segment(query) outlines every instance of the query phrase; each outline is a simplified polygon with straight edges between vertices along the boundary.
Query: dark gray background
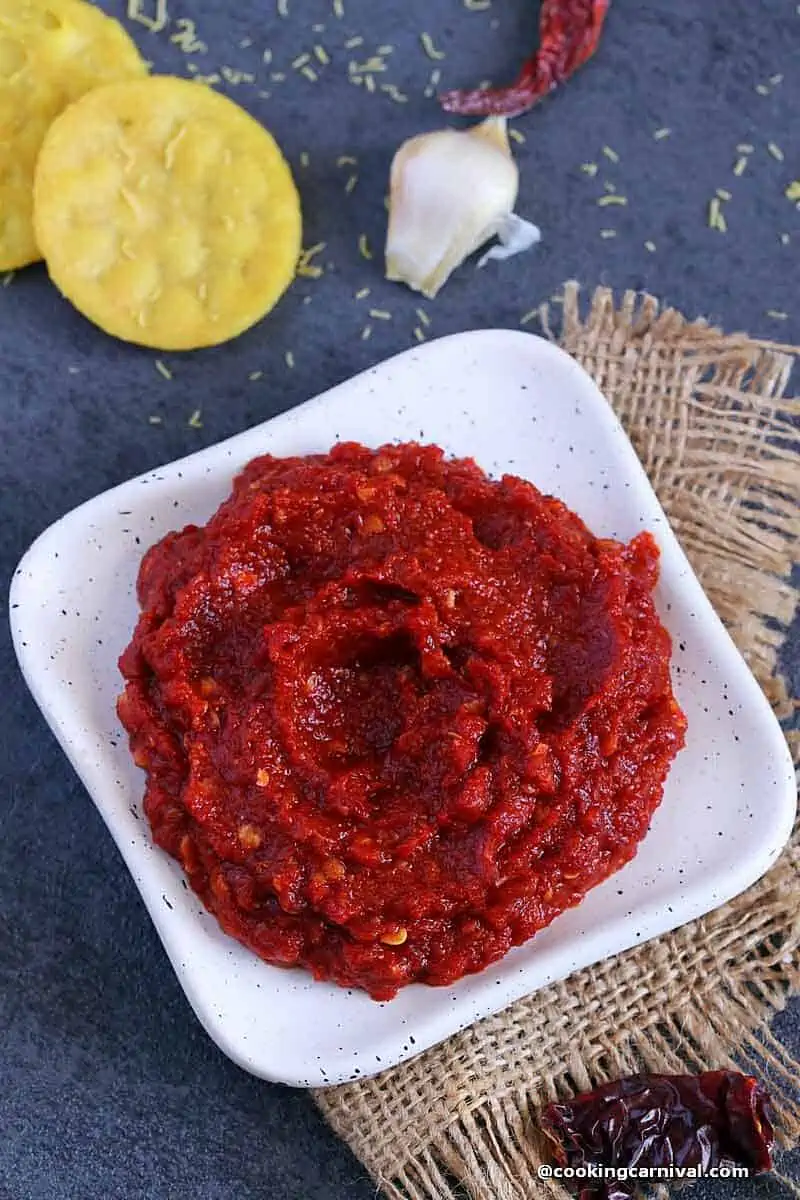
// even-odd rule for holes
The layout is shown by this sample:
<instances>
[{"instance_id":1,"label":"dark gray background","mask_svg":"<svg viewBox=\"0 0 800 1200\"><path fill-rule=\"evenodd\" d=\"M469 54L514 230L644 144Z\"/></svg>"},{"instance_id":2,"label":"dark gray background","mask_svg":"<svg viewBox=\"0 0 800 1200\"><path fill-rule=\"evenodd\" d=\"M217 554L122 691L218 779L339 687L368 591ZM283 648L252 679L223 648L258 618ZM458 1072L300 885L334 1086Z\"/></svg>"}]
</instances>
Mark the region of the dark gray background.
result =
<instances>
[{"instance_id":1,"label":"dark gray background","mask_svg":"<svg viewBox=\"0 0 800 1200\"><path fill-rule=\"evenodd\" d=\"M329 0L289 0L289 20L276 17L274 0L171 0L172 19L192 16L209 51L189 57L162 35L129 25L158 70L237 68L258 80L224 87L271 127L297 170L306 221L305 245L326 241L324 279L298 282L269 320L230 346L186 357L162 355L175 376L169 383L156 372L153 354L115 343L87 324L60 299L39 266L22 273L0 295L0 367L3 389L0 551L6 576L37 533L73 506L115 483L268 418L411 343L419 299L382 281L379 258L366 262L356 252L359 232L380 249L385 223L383 200L391 154L404 137L442 123L436 105L422 94L432 66L449 86L510 77L535 36L538 6L530 0L495 0L490 12L467 13L459 0L345 0L346 21L333 19ZM324 1126L307 1095L259 1083L228 1062L196 1024L113 844L23 686L4 627L0 759L8 766L0 843L0 1029L0 1197L4 1200L160 1200L369 1199L374 1190L359 1166ZM800 172L800 15L794 1L614 0L600 55L571 84L522 120L520 212L541 224L545 241L535 252L480 273L466 266L427 309L434 334L491 325L510 326L572 276L588 287L645 288L687 312L764 337L800 342L798 291L800 216L783 191ZM346 63L390 42L396 46L386 78L410 94L405 106L347 83ZM781 1194L776 1181L698 1188L697 1197L766 1197ZM318 41L334 59L314 85L288 64ZM707 228L707 202L719 186L731 190L726 236ZM371 303L394 314L364 342L359 338ZM629 198L626 209L596 206L606 178ZM447 54L439 64L425 58L416 35L425 28ZM777 1025L800 1050L800 1011L796 1004ZM756 147L743 178L731 175L740 141ZM346 53L344 39L363 35L365 46ZM783 148L784 164L767 154L769 140ZM597 179L580 172L585 161L601 164ZM340 155L357 156L358 168L335 166ZM343 191L349 172L359 173L353 194ZM616 166L601 154L606 144L620 155ZM123 16L123 0L108 0L107 10ZM286 82L270 83L269 70L287 72ZM373 291L366 303L352 299L366 285ZM272 68L260 58L267 44L274 50ZM672 130L662 142L652 137L659 126ZM187 424L199 408L201 429Z\"/></svg>"}]
</instances>

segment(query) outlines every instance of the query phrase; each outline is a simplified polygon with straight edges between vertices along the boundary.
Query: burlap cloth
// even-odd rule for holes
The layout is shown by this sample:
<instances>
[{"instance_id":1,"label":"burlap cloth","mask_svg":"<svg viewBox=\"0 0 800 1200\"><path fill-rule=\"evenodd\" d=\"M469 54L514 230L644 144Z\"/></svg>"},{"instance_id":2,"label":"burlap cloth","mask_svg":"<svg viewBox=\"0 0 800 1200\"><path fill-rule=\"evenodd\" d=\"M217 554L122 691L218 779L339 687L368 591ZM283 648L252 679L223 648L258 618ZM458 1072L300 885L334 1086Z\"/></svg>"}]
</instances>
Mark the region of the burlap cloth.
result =
<instances>
[{"instance_id":1,"label":"burlap cloth","mask_svg":"<svg viewBox=\"0 0 800 1200\"><path fill-rule=\"evenodd\" d=\"M408 1062L369 1080L315 1092L316 1103L387 1196L410 1200L515 1200L566 1195L559 1187L536 1179L543 1148L537 1130L537 1113L546 1102L635 1070L692 1071L735 1064L766 1076L775 1099L780 1142L786 1147L800 1138L800 1068L770 1031L770 1020L800 986L800 830L768 876L728 905L678 930L548 987ZM776 655L797 600L788 578L800 525L800 457L796 421L800 404L785 397L793 360L789 348L729 335L660 307L652 297L626 294L618 307L606 288L594 293L586 319L581 317L577 284L565 287L558 341L593 377L622 420L708 595L782 718L790 716L793 707L776 672ZM540 314L549 336L557 313L545 305Z\"/></svg>"}]
</instances>

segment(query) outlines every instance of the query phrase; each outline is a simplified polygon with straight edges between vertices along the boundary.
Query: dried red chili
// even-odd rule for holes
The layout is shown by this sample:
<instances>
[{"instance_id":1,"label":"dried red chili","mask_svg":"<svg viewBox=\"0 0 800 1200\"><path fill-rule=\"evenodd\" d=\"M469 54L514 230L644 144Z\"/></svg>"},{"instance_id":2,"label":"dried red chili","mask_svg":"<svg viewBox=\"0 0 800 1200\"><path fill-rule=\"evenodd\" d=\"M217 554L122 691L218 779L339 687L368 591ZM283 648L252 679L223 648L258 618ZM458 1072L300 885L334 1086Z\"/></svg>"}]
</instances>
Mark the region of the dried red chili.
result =
<instances>
[{"instance_id":1,"label":"dried red chili","mask_svg":"<svg viewBox=\"0 0 800 1200\"><path fill-rule=\"evenodd\" d=\"M768 1094L754 1078L730 1071L714 1071L695 1076L638 1075L610 1083L561 1104L550 1104L543 1115L543 1126L559 1163L572 1168L597 1166L698 1168L704 1173L721 1165L741 1165L755 1172L770 1170L773 1132ZM624 1200L635 1192L636 1180L563 1180L583 1200Z\"/></svg>"},{"instance_id":2,"label":"dried red chili","mask_svg":"<svg viewBox=\"0 0 800 1200\"><path fill-rule=\"evenodd\" d=\"M543 0L540 18L540 43L538 51L526 62L517 81L508 87L448 91L439 97L445 111L466 115L494 115L512 117L525 112L567 79L590 58L597 48L610 0Z\"/></svg>"}]
</instances>

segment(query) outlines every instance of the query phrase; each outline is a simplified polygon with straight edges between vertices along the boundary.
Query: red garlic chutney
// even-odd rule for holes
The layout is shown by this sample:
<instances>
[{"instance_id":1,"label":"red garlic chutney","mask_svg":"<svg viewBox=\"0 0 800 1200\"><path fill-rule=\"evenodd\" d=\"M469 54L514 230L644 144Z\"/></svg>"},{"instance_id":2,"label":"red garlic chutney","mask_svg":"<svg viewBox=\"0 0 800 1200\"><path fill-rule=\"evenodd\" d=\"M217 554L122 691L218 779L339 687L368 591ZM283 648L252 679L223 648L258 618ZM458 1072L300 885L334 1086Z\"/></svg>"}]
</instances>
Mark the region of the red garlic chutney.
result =
<instances>
[{"instance_id":1,"label":"red garlic chutney","mask_svg":"<svg viewBox=\"0 0 800 1200\"><path fill-rule=\"evenodd\" d=\"M147 773L145 808L156 842L181 863L193 888L226 931L271 964L306 967L317 977L387 1000L412 981L443 985L482 969L533 935L633 857L659 802L670 764L683 743L686 724L669 682L670 640L653 607L659 550L646 532L627 545L595 537L565 505L514 476L491 481L472 460L447 460L438 447L410 444L371 449L344 443L323 456L255 459L236 479L232 494L206 525L170 534L147 552L137 581L142 616L120 664L127 685L118 705L135 760Z\"/></svg>"}]
</instances>

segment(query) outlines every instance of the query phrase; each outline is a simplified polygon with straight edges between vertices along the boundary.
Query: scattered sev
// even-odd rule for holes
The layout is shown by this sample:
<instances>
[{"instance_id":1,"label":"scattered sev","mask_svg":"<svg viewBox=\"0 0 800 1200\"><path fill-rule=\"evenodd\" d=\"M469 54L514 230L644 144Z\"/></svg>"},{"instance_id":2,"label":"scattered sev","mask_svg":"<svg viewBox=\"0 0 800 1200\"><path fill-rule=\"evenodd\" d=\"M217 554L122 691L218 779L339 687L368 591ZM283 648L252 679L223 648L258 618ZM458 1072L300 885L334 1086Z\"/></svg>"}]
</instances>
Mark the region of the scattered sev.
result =
<instances>
[{"instance_id":1,"label":"scattered sev","mask_svg":"<svg viewBox=\"0 0 800 1200\"><path fill-rule=\"evenodd\" d=\"M250 73L241 71L235 68L228 66L222 66L220 69L223 79L231 85L238 85L244 83L251 83L255 82L255 76Z\"/></svg>"},{"instance_id":2,"label":"scattered sev","mask_svg":"<svg viewBox=\"0 0 800 1200\"><path fill-rule=\"evenodd\" d=\"M727 230L727 223L722 210L720 197L714 196L709 203L708 214L708 224L711 229L724 234Z\"/></svg>"},{"instance_id":3,"label":"scattered sev","mask_svg":"<svg viewBox=\"0 0 800 1200\"><path fill-rule=\"evenodd\" d=\"M420 42L427 57L433 60L441 60L445 58L445 53L437 49L430 34L423 31L420 35Z\"/></svg>"},{"instance_id":4,"label":"scattered sev","mask_svg":"<svg viewBox=\"0 0 800 1200\"><path fill-rule=\"evenodd\" d=\"M167 0L155 0L155 15L151 17L142 12L143 0L128 0L127 9L127 15L129 20L143 24L150 32L157 33L162 31L168 23L169 19L167 8Z\"/></svg>"},{"instance_id":5,"label":"scattered sev","mask_svg":"<svg viewBox=\"0 0 800 1200\"><path fill-rule=\"evenodd\" d=\"M378 55L371 55L362 65L355 60L351 60L348 64L348 72L352 75L361 75L379 73L386 71L387 67L382 58Z\"/></svg>"},{"instance_id":6,"label":"scattered sev","mask_svg":"<svg viewBox=\"0 0 800 1200\"><path fill-rule=\"evenodd\" d=\"M293 353L290 349L285 354L285 358L286 364L289 369L293 369L295 365L295 361Z\"/></svg>"},{"instance_id":7,"label":"scattered sev","mask_svg":"<svg viewBox=\"0 0 800 1200\"><path fill-rule=\"evenodd\" d=\"M358 247L360 255L367 260L371 260L373 256L369 246L366 234L362 233L359 237L358 242Z\"/></svg>"},{"instance_id":8,"label":"scattered sev","mask_svg":"<svg viewBox=\"0 0 800 1200\"><path fill-rule=\"evenodd\" d=\"M197 53L202 54L207 52L208 46L197 37L195 22L188 18L181 18L176 21L177 31L170 36L170 42L178 46L184 53L191 54Z\"/></svg>"},{"instance_id":9,"label":"scattered sev","mask_svg":"<svg viewBox=\"0 0 800 1200\"><path fill-rule=\"evenodd\" d=\"M380 90L384 93L388 95L390 99L397 103L406 103L409 97L404 93L394 84L382 84ZM511 131L512 136L515 131Z\"/></svg>"},{"instance_id":10,"label":"scattered sev","mask_svg":"<svg viewBox=\"0 0 800 1200\"><path fill-rule=\"evenodd\" d=\"M326 247L326 242L319 242L313 246L302 251L299 258L296 270L296 274L300 277L311 278L319 278L323 273L323 267L313 264L311 260L323 251Z\"/></svg>"},{"instance_id":11,"label":"scattered sev","mask_svg":"<svg viewBox=\"0 0 800 1200\"><path fill-rule=\"evenodd\" d=\"M162 377L166 380L172 380L173 378L172 372L168 368L161 359L155 359L154 364L155 368Z\"/></svg>"},{"instance_id":12,"label":"scattered sev","mask_svg":"<svg viewBox=\"0 0 800 1200\"><path fill-rule=\"evenodd\" d=\"M441 71L439 68L435 68L431 73L429 81L424 90L424 95L427 99L433 97L441 79Z\"/></svg>"},{"instance_id":13,"label":"scattered sev","mask_svg":"<svg viewBox=\"0 0 800 1200\"><path fill-rule=\"evenodd\" d=\"M200 429L203 427L202 418L202 409L195 409L187 423L190 428L196 429Z\"/></svg>"}]
</instances>

